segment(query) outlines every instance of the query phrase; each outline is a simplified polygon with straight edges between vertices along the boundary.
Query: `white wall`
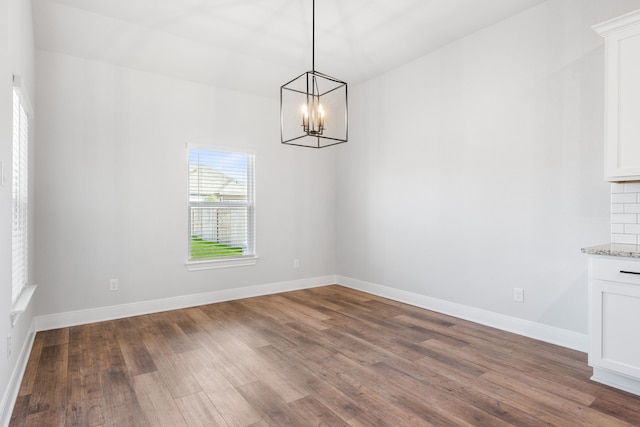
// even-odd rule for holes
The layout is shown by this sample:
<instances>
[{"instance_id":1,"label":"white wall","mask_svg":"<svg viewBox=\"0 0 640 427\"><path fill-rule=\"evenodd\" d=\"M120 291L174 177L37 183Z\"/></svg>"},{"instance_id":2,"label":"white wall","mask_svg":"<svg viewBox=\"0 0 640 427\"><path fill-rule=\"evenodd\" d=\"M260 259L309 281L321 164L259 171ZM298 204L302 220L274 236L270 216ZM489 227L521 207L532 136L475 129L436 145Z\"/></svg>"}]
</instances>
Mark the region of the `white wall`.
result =
<instances>
[{"instance_id":1,"label":"white wall","mask_svg":"<svg viewBox=\"0 0 640 427\"><path fill-rule=\"evenodd\" d=\"M36 227L38 240L36 274L39 286L38 315L52 314L328 275L334 273L335 152L306 150L281 145L279 141L278 87L270 99L253 96L48 52L37 51L39 97L37 102L39 146L36 161L37 174ZM257 253L261 260L255 266L188 272L184 265L187 255L187 143L210 144L212 148L248 149L256 153L257 229ZM119 278L120 291L109 292L110 278ZM300 269L293 270L293 258L300 258Z\"/></svg>"},{"instance_id":2,"label":"white wall","mask_svg":"<svg viewBox=\"0 0 640 427\"><path fill-rule=\"evenodd\" d=\"M31 16L31 2L27 0L0 1L0 160L4 165L5 186L0 186L0 262L0 344L0 425L6 423L10 414L13 396L19 385L20 368L30 343L33 314L33 303L26 311L12 328L10 321L12 269L11 258L11 217L12 196L11 187L12 141L12 75L22 76L24 87L32 100L35 95L34 72L35 74L33 32ZM7 338L11 335L11 357L7 353ZM30 135L31 153L35 149L33 135ZM33 256L30 260L30 271L33 272ZM31 196L33 199L33 185L31 185Z\"/></svg>"},{"instance_id":3,"label":"white wall","mask_svg":"<svg viewBox=\"0 0 640 427\"><path fill-rule=\"evenodd\" d=\"M338 274L344 276L580 333L587 333L587 263L579 248L609 241L609 185L603 181L603 99L604 81L602 40L590 29L591 25L640 7L640 1L584 0L552 0L458 41L412 63L353 88L351 99L351 141L338 149ZM513 302L513 287L525 289L525 303Z\"/></svg>"}]
</instances>

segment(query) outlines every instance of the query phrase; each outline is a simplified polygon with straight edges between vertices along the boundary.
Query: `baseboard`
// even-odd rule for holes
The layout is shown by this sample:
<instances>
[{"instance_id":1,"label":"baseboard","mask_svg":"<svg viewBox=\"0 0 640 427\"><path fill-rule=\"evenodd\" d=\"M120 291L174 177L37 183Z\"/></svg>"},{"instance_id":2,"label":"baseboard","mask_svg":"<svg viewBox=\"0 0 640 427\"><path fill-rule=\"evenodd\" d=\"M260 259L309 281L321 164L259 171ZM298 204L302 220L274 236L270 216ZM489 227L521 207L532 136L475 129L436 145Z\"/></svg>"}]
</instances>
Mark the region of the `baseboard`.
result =
<instances>
[{"instance_id":1,"label":"baseboard","mask_svg":"<svg viewBox=\"0 0 640 427\"><path fill-rule=\"evenodd\" d=\"M5 427L9 425L12 413L26 368L27 364L34 342L36 332L35 319L31 323L28 334L23 345L10 379L1 402L0 403L0 426Z\"/></svg>"},{"instance_id":2,"label":"baseboard","mask_svg":"<svg viewBox=\"0 0 640 427\"><path fill-rule=\"evenodd\" d=\"M337 283L343 286L434 311L477 323L568 348L584 352L588 351L588 335L513 317L473 307L455 303L389 287L366 282L342 276L336 276Z\"/></svg>"},{"instance_id":3,"label":"baseboard","mask_svg":"<svg viewBox=\"0 0 640 427\"><path fill-rule=\"evenodd\" d=\"M603 368L595 367L593 369L593 375L590 380L618 389L640 396L640 380L620 374L608 370Z\"/></svg>"},{"instance_id":4,"label":"baseboard","mask_svg":"<svg viewBox=\"0 0 640 427\"><path fill-rule=\"evenodd\" d=\"M42 331L122 318L160 312L220 302L317 287L336 283L336 276L324 276L319 277L236 288L174 297L119 305L39 316L35 318L36 331Z\"/></svg>"},{"instance_id":5,"label":"baseboard","mask_svg":"<svg viewBox=\"0 0 640 427\"><path fill-rule=\"evenodd\" d=\"M34 319L36 331L41 331L122 318L245 298L253 297L322 286L336 284L445 314L561 346L584 352L588 350L588 335L547 325L430 297L411 292L341 276L322 276L313 278L251 286L134 303L39 316Z\"/></svg>"}]
</instances>

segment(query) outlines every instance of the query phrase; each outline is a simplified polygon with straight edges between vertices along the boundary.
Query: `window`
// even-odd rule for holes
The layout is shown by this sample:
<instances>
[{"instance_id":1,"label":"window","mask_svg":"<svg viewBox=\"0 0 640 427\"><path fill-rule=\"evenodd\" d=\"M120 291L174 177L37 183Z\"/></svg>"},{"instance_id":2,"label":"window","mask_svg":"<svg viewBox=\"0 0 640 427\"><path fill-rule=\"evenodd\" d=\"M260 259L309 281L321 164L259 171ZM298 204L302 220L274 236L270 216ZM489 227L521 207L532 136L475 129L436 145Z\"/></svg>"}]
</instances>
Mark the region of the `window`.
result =
<instances>
[{"instance_id":1,"label":"window","mask_svg":"<svg viewBox=\"0 0 640 427\"><path fill-rule=\"evenodd\" d=\"M188 264L202 266L204 262L209 264L205 268L224 266L220 261L255 259L255 241L254 218L255 203L254 190L254 156L246 153L218 151L199 149L189 149L189 260ZM244 265L235 262L228 265Z\"/></svg>"},{"instance_id":2,"label":"window","mask_svg":"<svg viewBox=\"0 0 640 427\"><path fill-rule=\"evenodd\" d=\"M28 279L28 199L28 132L29 124L24 102L21 97L19 88L15 87L13 91L13 141L12 182L12 304L15 304L22 291L26 287Z\"/></svg>"}]
</instances>

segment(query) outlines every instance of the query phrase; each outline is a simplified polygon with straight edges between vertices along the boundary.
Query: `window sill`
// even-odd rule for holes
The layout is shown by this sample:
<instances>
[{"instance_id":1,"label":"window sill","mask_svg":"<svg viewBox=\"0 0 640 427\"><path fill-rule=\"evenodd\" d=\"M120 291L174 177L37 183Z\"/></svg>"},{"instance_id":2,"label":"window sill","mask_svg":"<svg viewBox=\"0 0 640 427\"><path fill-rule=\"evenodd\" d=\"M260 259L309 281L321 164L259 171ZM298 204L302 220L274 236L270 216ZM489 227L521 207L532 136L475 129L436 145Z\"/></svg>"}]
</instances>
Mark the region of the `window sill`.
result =
<instances>
[{"instance_id":1,"label":"window sill","mask_svg":"<svg viewBox=\"0 0 640 427\"><path fill-rule=\"evenodd\" d=\"M246 256L248 257L224 259L213 259L198 261L188 261L184 264L188 271L196 271L213 269L237 267L255 265L258 261L258 256Z\"/></svg>"},{"instance_id":2,"label":"window sill","mask_svg":"<svg viewBox=\"0 0 640 427\"><path fill-rule=\"evenodd\" d=\"M33 297L37 285L31 285L25 287L16 301L13 305L10 312L11 326L15 326L16 323L21 314L26 310L29 304Z\"/></svg>"}]
</instances>

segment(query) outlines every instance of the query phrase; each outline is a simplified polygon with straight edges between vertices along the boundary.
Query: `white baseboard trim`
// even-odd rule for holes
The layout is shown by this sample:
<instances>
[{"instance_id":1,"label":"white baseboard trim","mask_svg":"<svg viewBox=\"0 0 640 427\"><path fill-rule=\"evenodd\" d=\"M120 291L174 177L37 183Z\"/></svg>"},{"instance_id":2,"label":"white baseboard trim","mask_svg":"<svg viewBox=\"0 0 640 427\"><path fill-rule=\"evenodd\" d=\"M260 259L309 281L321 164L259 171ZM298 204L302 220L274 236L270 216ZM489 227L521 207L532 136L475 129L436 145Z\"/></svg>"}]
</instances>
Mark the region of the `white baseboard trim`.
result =
<instances>
[{"instance_id":1,"label":"white baseboard trim","mask_svg":"<svg viewBox=\"0 0 640 427\"><path fill-rule=\"evenodd\" d=\"M603 368L593 367L593 374L591 380L616 388L640 396L640 381L637 379L613 372Z\"/></svg>"},{"instance_id":2,"label":"white baseboard trim","mask_svg":"<svg viewBox=\"0 0 640 427\"><path fill-rule=\"evenodd\" d=\"M18 357L17 362L5 391L4 395L0 404L0 426L5 427L9 426L12 413L19 391L33 345L36 333L35 318L30 325L29 331Z\"/></svg>"},{"instance_id":3,"label":"white baseboard trim","mask_svg":"<svg viewBox=\"0 0 640 427\"><path fill-rule=\"evenodd\" d=\"M517 334L564 347L584 352L588 351L588 335L501 314L473 307L455 303L385 286L337 275L336 280L340 285L404 303L434 311Z\"/></svg>"},{"instance_id":4,"label":"white baseboard trim","mask_svg":"<svg viewBox=\"0 0 640 427\"><path fill-rule=\"evenodd\" d=\"M547 325L430 297L411 292L341 276L322 276L319 277L230 289L134 303L39 316L34 319L36 331L42 331L128 317L239 299L336 284L459 318L580 351L587 352L588 346L588 335Z\"/></svg>"},{"instance_id":5,"label":"white baseboard trim","mask_svg":"<svg viewBox=\"0 0 640 427\"><path fill-rule=\"evenodd\" d=\"M285 292L335 284L336 276L322 276L311 278L229 289L140 302L111 306L40 316L35 317L35 326L37 331L42 331L135 316L197 306L220 302Z\"/></svg>"}]
</instances>

